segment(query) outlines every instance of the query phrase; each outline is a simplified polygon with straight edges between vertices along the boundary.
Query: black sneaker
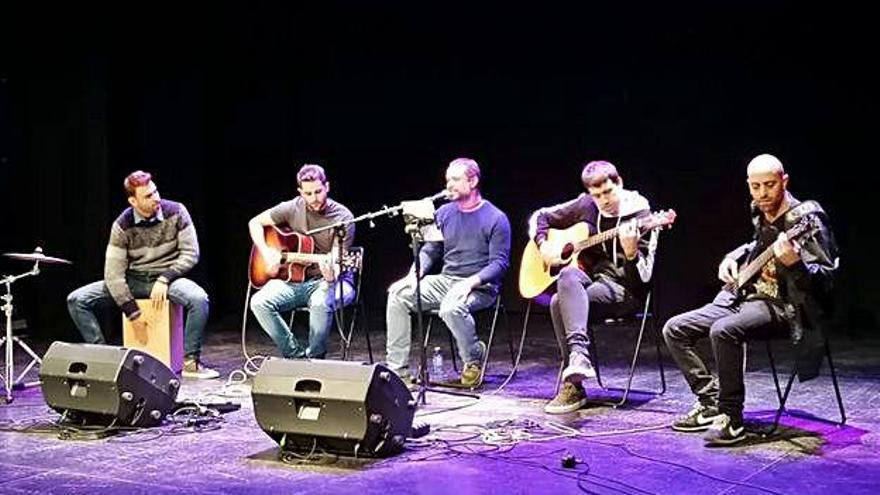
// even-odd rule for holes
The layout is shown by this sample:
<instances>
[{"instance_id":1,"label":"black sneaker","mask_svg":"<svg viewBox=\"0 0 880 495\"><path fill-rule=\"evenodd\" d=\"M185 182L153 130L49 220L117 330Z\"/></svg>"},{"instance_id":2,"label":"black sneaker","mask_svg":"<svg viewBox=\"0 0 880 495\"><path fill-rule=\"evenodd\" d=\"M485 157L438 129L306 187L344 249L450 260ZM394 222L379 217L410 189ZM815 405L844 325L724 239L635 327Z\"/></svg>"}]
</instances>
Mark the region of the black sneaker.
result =
<instances>
[{"instance_id":1,"label":"black sneaker","mask_svg":"<svg viewBox=\"0 0 880 495\"><path fill-rule=\"evenodd\" d=\"M685 432L695 432L708 430L716 418L721 414L716 406L707 406L697 403L687 415L678 419L672 424L671 428L676 431Z\"/></svg>"},{"instance_id":2,"label":"black sneaker","mask_svg":"<svg viewBox=\"0 0 880 495\"><path fill-rule=\"evenodd\" d=\"M565 382L562 388L555 398L545 405L544 412L548 414L565 414L573 412L579 409L585 405L587 400L585 390L578 385L570 382Z\"/></svg>"},{"instance_id":3,"label":"black sneaker","mask_svg":"<svg viewBox=\"0 0 880 495\"><path fill-rule=\"evenodd\" d=\"M705 446L726 446L738 443L746 439L745 429L742 420L738 418L734 419L726 414L719 414L704 436Z\"/></svg>"}]
</instances>

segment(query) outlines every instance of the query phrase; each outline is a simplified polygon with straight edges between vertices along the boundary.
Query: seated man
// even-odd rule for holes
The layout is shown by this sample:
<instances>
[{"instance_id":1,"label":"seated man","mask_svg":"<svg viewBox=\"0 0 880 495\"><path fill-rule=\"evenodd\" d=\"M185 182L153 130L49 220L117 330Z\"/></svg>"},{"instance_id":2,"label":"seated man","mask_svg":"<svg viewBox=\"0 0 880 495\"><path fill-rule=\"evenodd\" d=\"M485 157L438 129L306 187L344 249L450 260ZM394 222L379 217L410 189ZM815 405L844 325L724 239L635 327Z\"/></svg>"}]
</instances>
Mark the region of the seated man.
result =
<instances>
[{"instance_id":1,"label":"seated man","mask_svg":"<svg viewBox=\"0 0 880 495\"><path fill-rule=\"evenodd\" d=\"M744 342L757 337L771 337L787 331L800 350L798 370L802 381L816 376L824 351L820 330L830 322L832 278L837 267L837 250L826 214L816 201L798 201L787 191L788 177L781 162L775 156L764 154L754 158L748 165L747 182L752 199L752 221L755 231L753 241L743 245L725 256L718 269L718 277L727 285L709 305L668 319L662 332L671 353L698 401L692 411L672 425L673 430L688 432L708 430L705 437L706 445L731 445L744 440L743 411L745 395L744 378ZM717 382L695 350L696 341L709 337L718 369ZM796 240L788 238L786 232L808 216L817 226L817 233ZM752 263L761 253L773 254L763 265L757 261L755 279L740 280L740 262Z\"/></svg>"},{"instance_id":2,"label":"seated man","mask_svg":"<svg viewBox=\"0 0 880 495\"><path fill-rule=\"evenodd\" d=\"M182 376L189 378L210 379L220 376L217 371L203 366L200 362L203 335L209 312L208 296L200 286L183 276L195 266L199 257L199 247L195 228L184 204L161 199L151 174L136 170L124 179L124 187L130 207L124 210L113 223L105 257L104 280L91 283L72 292L67 299L69 313L86 342L100 344L106 343L95 313L99 307L115 301L137 332L145 332L149 321L142 316L135 298L150 298L157 308L168 300L185 307L185 355Z\"/></svg>"},{"instance_id":3,"label":"seated man","mask_svg":"<svg viewBox=\"0 0 880 495\"><path fill-rule=\"evenodd\" d=\"M419 254L421 269L419 275L423 310L439 309L439 315L448 327L456 340L460 358L465 365L460 378L462 385L471 388L480 386L482 377L482 362L486 352L486 345L478 340L472 312L491 306L499 295L500 284L509 265L510 237L510 224L505 214L490 202L482 198L479 187L480 171L478 164L472 159L460 158L450 162L446 172L446 187L452 202L439 207L435 215L435 221L443 237L443 242L425 242ZM408 365L411 341L411 313L416 310L414 266L408 275L389 286L386 314L387 336L387 364L401 376L409 377ZM425 275L442 262L440 274Z\"/></svg>"},{"instance_id":4,"label":"seated man","mask_svg":"<svg viewBox=\"0 0 880 495\"><path fill-rule=\"evenodd\" d=\"M568 365L563 372L563 386L555 398L544 407L545 413L562 414L575 411L586 403L586 394L581 381L596 374L590 360L587 327L592 304L617 306L621 309L633 308L644 294L646 283L650 280L653 267L653 251L648 249L649 241L642 238L636 220L651 215L648 201L637 192L624 189L622 179L614 165L606 161L593 161L586 164L581 175L581 182L589 194L583 194L568 202L539 210L533 217L534 238L548 267L560 258L560 247L547 241L548 229L565 229L582 222L588 224L591 235L617 228L619 233L606 241L583 250L578 257L583 269L571 265L562 269L557 280L557 291L551 300L550 307L553 326L560 342L566 342L568 349Z\"/></svg>"},{"instance_id":5,"label":"seated man","mask_svg":"<svg viewBox=\"0 0 880 495\"><path fill-rule=\"evenodd\" d=\"M350 271L338 276L336 265L328 255L322 263L306 266L305 280L298 282L275 279L269 280L251 299L250 307L262 328L267 332L285 358L324 358L341 285L344 304L352 302L355 295ZM282 263L280 249L267 245L264 230L268 226L285 225L299 234L344 220L351 220L353 216L348 208L328 197L330 186L323 167L306 163L297 173L298 197L281 203L252 218L248 224L251 239L272 272ZM308 346L304 347L298 342L281 313L308 306L309 316L309 329ZM334 230L328 229L313 235L315 254L328 254L334 250ZM354 224L349 224L343 242L343 249L346 253L350 250L355 234Z\"/></svg>"}]
</instances>

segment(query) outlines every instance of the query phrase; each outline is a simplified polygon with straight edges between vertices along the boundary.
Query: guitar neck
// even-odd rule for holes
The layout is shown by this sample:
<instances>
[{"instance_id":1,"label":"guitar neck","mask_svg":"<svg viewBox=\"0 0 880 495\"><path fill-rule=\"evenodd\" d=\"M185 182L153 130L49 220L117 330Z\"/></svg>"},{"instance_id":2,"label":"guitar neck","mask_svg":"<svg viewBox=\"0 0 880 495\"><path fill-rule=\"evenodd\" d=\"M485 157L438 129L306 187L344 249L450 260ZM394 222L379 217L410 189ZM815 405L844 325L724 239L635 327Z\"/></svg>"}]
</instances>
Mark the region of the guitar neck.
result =
<instances>
[{"instance_id":1,"label":"guitar neck","mask_svg":"<svg viewBox=\"0 0 880 495\"><path fill-rule=\"evenodd\" d=\"M737 284L737 288L741 287L750 280L758 273L762 270L765 265L774 257L772 245L762 252L739 272Z\"/></svg>"},{"instance_id":2,"label":"guitar neck","mask_svg":"<svg viewBox=\"0 0 880 495\"><path fill-rule=\"evenodd\" d=\"M328 259L330 255L324 254L304 253L288 252L282 253L282 261L287 263L310 264L316 264L321 263Z\"/></svg>"},{"instance_id":3,"label":"guitar neck","mask_svg":"<svg viewBox=\"0 0 880 495\"><path fill-rule=\"evenodd\" d=\"M597 245L615 238L618 234L620 227L616 227L597 234L593 235L588 238L578 242L575 245L575 250L578 251ZM638 225L639 229L642 230L643 222L639 220Z\"/></svg>"}]
</instances>

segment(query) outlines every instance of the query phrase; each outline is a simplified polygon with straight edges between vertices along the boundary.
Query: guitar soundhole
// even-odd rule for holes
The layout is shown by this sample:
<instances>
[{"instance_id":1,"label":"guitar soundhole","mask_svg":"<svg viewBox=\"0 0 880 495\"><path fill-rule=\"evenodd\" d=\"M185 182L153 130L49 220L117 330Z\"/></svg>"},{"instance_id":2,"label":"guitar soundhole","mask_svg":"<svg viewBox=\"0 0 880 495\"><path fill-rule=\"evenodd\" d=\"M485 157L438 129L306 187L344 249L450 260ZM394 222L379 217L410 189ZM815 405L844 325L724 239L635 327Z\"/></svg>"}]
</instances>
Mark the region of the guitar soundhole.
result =
<instances>
[{"instance_id":1,"label":"guitar soundhole","mask_svg":"<svg viewBox=\"0 0 880 495\"><path fill-rule=\"evenodd\" d=\"M564 245L561 251L561 255L560 256L563 261L566 261L570 259L574 251L574 247L571 243Z\"/></svg>"}]
</instances>

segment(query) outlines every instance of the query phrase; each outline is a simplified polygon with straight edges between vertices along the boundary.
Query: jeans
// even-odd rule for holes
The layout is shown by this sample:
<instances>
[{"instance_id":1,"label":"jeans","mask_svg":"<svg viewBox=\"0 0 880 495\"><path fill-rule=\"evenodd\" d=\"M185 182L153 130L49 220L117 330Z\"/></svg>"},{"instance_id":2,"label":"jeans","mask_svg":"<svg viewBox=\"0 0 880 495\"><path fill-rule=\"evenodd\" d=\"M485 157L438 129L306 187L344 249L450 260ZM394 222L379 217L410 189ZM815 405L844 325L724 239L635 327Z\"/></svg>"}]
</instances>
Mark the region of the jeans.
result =
<instances>
[{"instance_id":1,"label":"jeans","mask_svg":"<svg viewBox=\"0 0 880 495\"><path fill-rule=\"evenodd\" d=\"M177 278L168 285L167 300L182 306L186 313L184 332L185 332L185 356L199 358L203 340L204 330L209 316L209 299L207 294L197 283L185 278ZM70 293L67 298L68 311L86 343L105 344L105 339L98 322L96 311L103 307L113 307L115 303L103 281L98 281L79 288ZM149 297L158 274L153 275L128 273L126 277L127 284L133 296L138 299L145 299Z\"/></svg>"},{"instance_id":2,"label":"jeans","mask_svg":"<svg viewBox=\"0 0 880 495\"><path fill-rule=\"evenodd\" d=\"M311 279L298 284L275 279L270 281L251 297L250 307L262 328L273 340L284 358L323 358L326 353L326 347L333 321L334 312L338 305L339 282L331 284L322 279ZM309 317L309 328L308 347L303 348L280 313L308 307ZM355 292L349 280L342 280L343 296L343 306L350 304L355 299Z\"/></svg>"},{"instance_id":3,"label":"jeans","mask_svg":"<svg viewBox=\"0 0 880 495\"><path fill-rule=\"evenodd\" d=\"M550 307L551 318L558 342L566 344L569 352L573 352L588 355L589 343L587 329L591 305L595 303L604 305L623 304L620 309L627 308L635 302L633 296L621 285L605 276L594 281L578 267L566 267L560 273L557 283L557 293L551 298Z\"/></svg>"},{"instance_id":4,"label":"jeans","mask_svg":"<svg viewBox=\"0 0 880 495\"><path fill-rule=\"evenodd\" d=\"M744 342L757 337L767 338L783 336L788 326L782 318L782 309L761 300L748 300L735 303L732 295L722 291L713 302L702 307L670 318L663 327L663 335L672 356L681 370L692 391L703 405L718 407L720 411L735 419L741 419L745 397L744 376L745 355ZM718 369L717 384L704 362L695 351L696 341L705 337L709 338Z\"/></svg>"},{"instance_id":5,"label":"jeans","mask_svg":"<svg viewBox=\"0 0 880 495\"><path fill-rule=\"evenodd\" d=\"M471 312L489 307L494 303L497 296L497 289L492 286L481 287L472 291L464 300L446 296L453 285L464 278L441 274L424 276L420 281L421 303L423 311L438 310L438 314L452 333L457 345L462 363L471 363L482 359L481 351L476 334L476 324ZM399 280L389 288L386 311L387 340L386 349L386 362L394 370L408 368L411 343L412 321L411 316L416 311L415 288L414 284L404 284Z\"/></svg>"}]
</instances>

